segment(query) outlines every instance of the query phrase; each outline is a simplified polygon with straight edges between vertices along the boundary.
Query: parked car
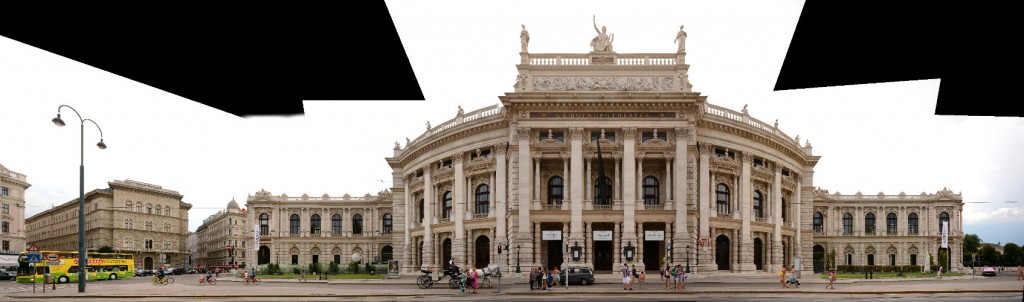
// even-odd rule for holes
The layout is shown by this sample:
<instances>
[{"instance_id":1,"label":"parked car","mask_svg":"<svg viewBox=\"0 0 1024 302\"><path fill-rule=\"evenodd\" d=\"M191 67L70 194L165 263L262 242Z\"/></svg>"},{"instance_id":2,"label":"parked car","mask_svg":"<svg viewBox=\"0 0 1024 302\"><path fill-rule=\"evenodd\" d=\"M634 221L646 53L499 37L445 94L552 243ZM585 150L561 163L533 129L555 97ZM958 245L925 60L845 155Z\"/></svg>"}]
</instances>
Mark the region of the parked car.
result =
<instances>
[{"instance_id":1,"label":"parked car","mask_svg":"<svg viewBox=\"0 0 1024 302\"><path fill-rule=\"evenodd\" d=\"M9 273L8 271L1 269L0 270L0 280L15 280L16 277L15 274Z\"/></svg>"},{"instance_id":2,"label":"parked car","mask_svg":"<svg viewBox=\"0 0 1024 302\"><path fill-rule=\"evenodd\" d=\"M996 276L997 272L995 268L993 267L984 267L982 270L982 275L985 276Z\"/></svg>"},{"instance_id":3,"label":"parked car","mask_svg":"<svg viewBox=\"0 0 1024 302\"><path fill-rule=\"evenodd\" d=\"M137 276L150 276L154 274L154 272L153 270L141 269L136 269L135 274Z\"/></svg>"},{"instance_id":4,"label":"parked car","mask_svg":"<svg viewBox=\"0 0 1024 302\"><path fill-rule=\"evenodd\" d=\"M571 286L572 284L589 285L594 284L594 276L593 269L589 267L567 267L566 269L561 271L559 278L565 282L566 274L568 274L568 282Z\"/></svg>"}]
</instances>

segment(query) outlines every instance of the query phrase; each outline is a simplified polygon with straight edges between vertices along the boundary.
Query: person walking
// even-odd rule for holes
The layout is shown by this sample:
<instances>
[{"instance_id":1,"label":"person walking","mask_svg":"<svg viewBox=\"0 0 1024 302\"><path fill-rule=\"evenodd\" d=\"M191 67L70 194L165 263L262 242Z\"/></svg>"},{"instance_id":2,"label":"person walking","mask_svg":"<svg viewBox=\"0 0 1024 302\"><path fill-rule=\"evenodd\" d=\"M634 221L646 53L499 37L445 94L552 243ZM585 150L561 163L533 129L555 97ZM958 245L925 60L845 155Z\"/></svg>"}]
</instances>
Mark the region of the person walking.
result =
<instances>
[{"instance_id":1,"label":"person walking","mask_svg":"<svg viewBox=\"0 0 1024 302\"><path fill-rule=\"evenodd\" d=\"M624 263L621 268L620 270L623 278L623 284L624 290L632 290L630 282L630 278L628 266Z\"/></svg>"},{"instance_id":2,"label":"person walking","mask_svg":"<svg viewBox=\"0 0 1024 302\"><path fill-rule=\"evenodd\" d=\"M529 275L529 279L530 289L531 291L534 290L536 282L536 268L531 268Z\"/></svg>"},{"instance_id":3,"label":"person walking","mask_svg":"<svg viewBox=\"0 0 1024 302\"><path fill-rule=\"evenodd\" d=\"M783 289L784 288L788 288L787 284L786 280L787 281L786 277L787 267L784 265L783 265L781 270L780 271L780 283Z\"/></svg>"},{"instance_id":4,"label":"person walking","mask_svg":"<svg viewBox=\"0 0 1024 302\"><path fill-rule=\"evenodd\" d=\"M788 274L789 282L789 283L794 284L798 289L800 286L800 284L796 276L797 275L794 267L790 266Z\"/></svg>"},{"instance_id":5,"label":"person walking","mask_svg":"<svg viewBox=\"0 0 1024 302\"><path fill-rule=\"evenodd\" d=\"M558 266L555 266L555 267L552 274L554 278L553 279L554 287L557 288L560 284L560 274L561 272Z\"/></svg>"},{"instance_id":6,"label":"person walking","mask_svg":"<svg viewBox=\"0 0 1024 302\"><path fill-rule=\"evenodd\" d=\"M633 284L637 282L639 276L636 268L635 265L632 265L631 268L631 275L630 273L631 280L630 287L632 290Z\"/></svg>"},{"instance_id":7,"label":"person walking","mask_svg":"<svg viewBox=\"0 0 1024 302\"><path fill-rule=\"evenodd\" d=\"M472 287L472 293L475 294L477 293L478 284L479 274L475 268L470 271L470 275Z\"/></svg>"},{"instance_id":8,"label":"person walking","mask_svg":"<svg viewBox=\"0 0 1024 302\"><path fill-rule=\"evenodd\" d=\"M535 278L537 289L544 289L543 286L543 278L544 278L543 274L544 272L542 267L537 267L537 274Z\"/></svg>"},{"instance_id":9,"label":"person walking","mask_svg":"<svg viewBox=\"0 0 1024 302\"><path fill-rule=\"evenodd\" d=\"M942 278L942 269L944 269L940 266L936 272L937 274L937 279L941 280Z\"/></svg>"},{"instance_id":10,"label":"person walking","mask_svg":"<svg viewBox=\"0 0 1024 302\"><path fill-rule=\"evenodd\" d=\"M677 264L673 269L673 274L674 286L675 290L681 290L682 288L683 277L684 271L681 265Z\"/></svg>"},{"instance_id":11,"label":"person walking","mask_svg":"<svg viewBox=\"0 0 1024 302\"><path fill-rule=\"evenodd\" d=\"M662 278L665 282L665 288L669 290L669 285L671 281L671 270L672 268L670 264L666 261L662 268L661 267Z\"/></svg>"},{"instance_id":12,"label":"person walking","mask_svg":"<svg viewBox=\"0 0 1024 302\"><path fill-rule=\"evenodd\" d=\"M833 269L832 268L829 272L828 279L828 286L827 284L826 288L834 289L834 282L836 278L835 270Z\"/></svg>"},{"instance_id":13,"label":"person walking","mask_svg":"<svg viewBox=\"0 0 1024 302\"><path fill-rule=\"evenodd\" d=\"M1017 272L1018 281L1024 279L1024 270L1024 266L1020 265L1018 265Z\"/></svg>"}]
</instances>

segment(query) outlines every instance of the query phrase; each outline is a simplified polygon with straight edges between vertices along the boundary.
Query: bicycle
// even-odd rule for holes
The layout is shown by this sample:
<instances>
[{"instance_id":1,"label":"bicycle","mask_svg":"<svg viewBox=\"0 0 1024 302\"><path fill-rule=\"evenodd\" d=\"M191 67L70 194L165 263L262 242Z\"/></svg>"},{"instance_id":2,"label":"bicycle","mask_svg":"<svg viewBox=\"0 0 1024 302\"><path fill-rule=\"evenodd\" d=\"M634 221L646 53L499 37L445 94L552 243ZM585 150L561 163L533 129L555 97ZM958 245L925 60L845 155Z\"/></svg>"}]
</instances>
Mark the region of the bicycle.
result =
<instances>
[{"instance_id":1,"label":"bicycle","mask_svg":"<svg viewBox=\"0 0 1024 302\"><path fill-rule=\"evenodd\" d=\"M245 278L244 280L244 284L247 285L251 283L254 285L258 285L260 282L260 278L256 277L252 278Z\"/></svg>"},{"instance_id":2,"label":"bicycle","mask_svg":"<svg viewBox=\"0 0 1024 302\"><path fill-rule=\"evenodd\" d=\"M199 285L203 285L206 284L211 285L215 285L217 282L216 278L212 277L210 279L207 283L207 281L205 277L199 279Z\"/></svg>"},{"instance_id":3,"label":"bicycle","mask_svg":"<svg viewBox=\"0 0 1024 302\"><path fill-rule=\"evenodd\" d=\"M160 284L165 285L174 283L174 281L173 277L167 276L166 276L161 280L158 276L154 276L153 281L152 281L154 285Z\"/></svg>"}]
</instances>

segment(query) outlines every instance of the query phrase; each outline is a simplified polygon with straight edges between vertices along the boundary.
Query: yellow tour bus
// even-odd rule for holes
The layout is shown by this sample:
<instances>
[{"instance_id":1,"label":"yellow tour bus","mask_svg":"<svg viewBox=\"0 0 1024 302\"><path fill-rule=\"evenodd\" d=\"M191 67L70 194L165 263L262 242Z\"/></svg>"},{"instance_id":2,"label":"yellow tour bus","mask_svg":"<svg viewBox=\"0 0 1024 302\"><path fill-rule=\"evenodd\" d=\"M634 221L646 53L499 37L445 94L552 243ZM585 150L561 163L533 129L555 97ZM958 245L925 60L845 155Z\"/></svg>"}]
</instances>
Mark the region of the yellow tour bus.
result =
<instances>
[{"instance_id":1,"label":"yellow tour bus","mask_svg":"<svg viewBox=\"0 0 1024 302\"><path fill-rule=\"evenodd\" d=\"M18 270L16 281L20 283L42 283L45 275L49 273L54 281L60 283L79 282L78 251L40 251L41 261L31 266L28 262L28 252L22 252L18 258ZM114 280L124 278L134 277L134 262L133 255L129 253L109 253L87 252L87 281L104 280Z\"/></svg>"}]
</instances>

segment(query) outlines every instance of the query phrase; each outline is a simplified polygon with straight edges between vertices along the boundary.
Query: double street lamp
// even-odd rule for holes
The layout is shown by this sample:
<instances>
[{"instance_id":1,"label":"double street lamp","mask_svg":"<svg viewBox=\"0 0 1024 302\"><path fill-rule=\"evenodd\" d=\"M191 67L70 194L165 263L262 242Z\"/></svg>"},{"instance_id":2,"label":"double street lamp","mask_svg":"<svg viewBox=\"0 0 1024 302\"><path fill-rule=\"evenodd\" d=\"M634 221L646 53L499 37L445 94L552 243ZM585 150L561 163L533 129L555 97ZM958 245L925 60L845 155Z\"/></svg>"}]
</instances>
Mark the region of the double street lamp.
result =
<instances>
[{"instance_id":1,"label":"double street lamp","mask_svg":"<svg viewBox=\"0 0 1024 302\"><path fill-rule=\"evenodd\" d=\"M92 119L82 119L81 115L73 108L67 105L62 105L58 107L58 115L51 121L59 127L65 126L65 123L61 117L60 110L64 107L71 109L79 117L81 125L80 126L81 131L80 158L81 162L80 169L80 191L78 221L78 259L79 263L78 292L85 292L87 259L85 244L85 222L84 199L84 121L92 122L100 132L101 139L97 145L101 150L107 147L103 141L103 136L102 131L98 125Z\"/></svg>"}]
</instances>

